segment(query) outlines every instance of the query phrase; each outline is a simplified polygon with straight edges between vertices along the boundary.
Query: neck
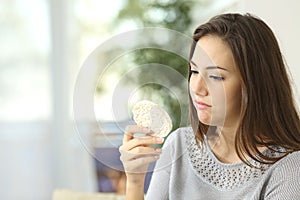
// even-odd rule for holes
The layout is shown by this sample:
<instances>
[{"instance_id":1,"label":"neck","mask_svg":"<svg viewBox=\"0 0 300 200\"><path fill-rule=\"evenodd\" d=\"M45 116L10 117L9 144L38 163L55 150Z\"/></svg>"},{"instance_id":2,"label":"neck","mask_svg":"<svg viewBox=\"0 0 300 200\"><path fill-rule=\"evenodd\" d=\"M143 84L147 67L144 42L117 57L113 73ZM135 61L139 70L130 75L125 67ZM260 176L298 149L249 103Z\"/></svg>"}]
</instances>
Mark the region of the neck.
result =
<instances>
[{"instance_id":1,"label":"neck","mask_svg":"<svg viewBox=\"0 0 300 200\"><path fill-rule=\"evenodd\" d=\"M236 129L234 128L226 128L222 127L224 128L217 128L217 130L219 134L219 144L230 149L234 149L235 143Z\"/></svg>"},{"instance_id":2,"label":"neck","mask_svg":"<svg viewBox=\"0 0 300 200\"><path fill-rule=\"evenodd\" d=\"M235 144L236 128L226 128L224 127L220 128L218 127L216 131L217 131L218 135L218 138L214 140L214 144L211 143L210 145L212 150L215 155L221 162L228 163L232 163L239 162L241 161L236 152L235 148Z\"/></svg>"}]
</instances>

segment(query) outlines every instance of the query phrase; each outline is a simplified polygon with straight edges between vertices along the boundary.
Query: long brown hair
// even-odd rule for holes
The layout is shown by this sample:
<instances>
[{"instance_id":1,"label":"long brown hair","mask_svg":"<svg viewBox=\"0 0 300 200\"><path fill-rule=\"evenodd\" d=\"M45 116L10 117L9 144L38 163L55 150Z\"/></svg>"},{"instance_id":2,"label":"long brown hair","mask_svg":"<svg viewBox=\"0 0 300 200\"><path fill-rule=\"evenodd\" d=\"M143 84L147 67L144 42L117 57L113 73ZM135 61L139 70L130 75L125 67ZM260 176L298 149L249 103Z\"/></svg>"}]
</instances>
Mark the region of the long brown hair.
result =
<instances>
[{"instance_id":1,"label":"long brown hair","mask_svg":"<svg viewBox=\"0 0 300 200\"><path fill-rule=\"evenodd\" d=\"M267 164L275 162L289 153L300 149L300 120L293 100L293 96L289 78L278 43L271 29L259 18L249 14L223 14L215 17L210 20L196 29L193 36L194 42L191 47L190 58L192 57L197 41L202 37L206 35L213 35L219 37L228 45L232 52L242 80L242 92L243 96L241 104L241 118L235 140L235 147L238 155L243 162L251 165L244 156L247 155L259 162ZM204 136L211 127L199 122L196 111L190 96L190 115L191 125L195 133L196 138L202 143L204 140ZM270 157L262 153L258 149L260 145L275 150L273 147L280 147L284 149L284 153L279 157ZM191 72L189 65L189 81Z\"/></svg>"}]
</instances>

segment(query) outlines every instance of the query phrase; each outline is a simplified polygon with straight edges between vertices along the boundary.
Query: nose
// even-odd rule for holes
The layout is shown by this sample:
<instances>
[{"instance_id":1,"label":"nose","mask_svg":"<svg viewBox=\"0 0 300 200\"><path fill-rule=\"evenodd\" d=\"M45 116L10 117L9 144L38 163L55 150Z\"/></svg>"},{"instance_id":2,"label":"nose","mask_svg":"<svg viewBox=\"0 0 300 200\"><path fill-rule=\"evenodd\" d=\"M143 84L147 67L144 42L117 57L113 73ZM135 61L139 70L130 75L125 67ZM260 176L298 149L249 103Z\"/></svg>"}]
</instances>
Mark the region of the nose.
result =
<instances>
[{"instance_id":1,"label":"nose","mask_svg":"<svg viewBox=\"0 0 300 200\"><path fill-rule=\"evenodd\" d=\"M206 82L203 76L204 75L199 74L198 75L194 77L192 76L190 80L190 88L193 93L198 96L207 96L209 94Z\"/></svg>"}]
</instances>

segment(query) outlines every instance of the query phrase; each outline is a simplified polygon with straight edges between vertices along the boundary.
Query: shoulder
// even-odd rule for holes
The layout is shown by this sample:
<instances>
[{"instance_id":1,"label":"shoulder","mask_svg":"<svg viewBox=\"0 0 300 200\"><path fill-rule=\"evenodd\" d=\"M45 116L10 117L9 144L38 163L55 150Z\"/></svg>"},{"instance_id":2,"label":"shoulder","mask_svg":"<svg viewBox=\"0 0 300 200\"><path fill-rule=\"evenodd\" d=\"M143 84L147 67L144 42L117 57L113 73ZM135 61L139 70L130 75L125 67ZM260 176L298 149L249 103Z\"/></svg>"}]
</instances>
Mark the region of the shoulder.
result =
<instances>
[{"instance_id":1,"label":"shoulder","mask_svg":"<svg viewBox=\"0 0 300 200\"><path fill-rule=\"evenodd\" d=\"M191 127L182 127L177 129L171 133L169 135L165 140L166 140L164 144L163 145L163 149L167 149L173 153L176 154L180 154L187 149L188 142L186 142L190 140L190 138L194 138L194 133Z\"/></svg>"},{"instance_id":2,"label":"shoulder","mask_svg":"<svg viewBox=\"0 0 300 200\"><path fill-rule=\"evenodd\" d=\"M266 199L300 199L300 192L299 194L300 183L299 178L300 180L300 151L296 151L296 152L291 153L286 156L275 163L270 169L269 182L267 186L266 195Z\"/></svg>"},{"instance_id":3,"label":"shoulder","mask_svg":"<svg viewBox=\"0 0 300 200\"><path fill-rule=\"evenodd\" d=\"M155 171L158 171L162 169L165 169L170 171L170 167L173 165L179 164L178 160L185 154L187 147L186 142L186 138L185 140L186 135L193 135L193 133L192 129L188 127L183 127L185 128L179 128L174 131L168 135L162 147L162 153L159 160L158 160L156 164Z\"/></svg>"},{"instance_id":4,"label":"shoulder","mask_svg":"<svg viewBox=\"0 0 300 200\"><path fill-rule=\"evenodd\" d=\"M273 175L276 175L281 178L284 177L289 178L287 177L292 177L296 176L300 177L300 167L299 169L300 163L300 151L296 151L294 152L289 154L274 164Z\"/></svg>"},{"instance_id":5,"label":"shoulder","mask_svg":"<svg viewBox=\"0 0 300 200\"><path fill-rule=\"evenodd\" d=\"M175 130L171 133L170 133L166 139L166 142L164 143L168 144L176 142L182 142L186 141L186 138L189 137L194 137L194 133L192 128L190 127L181 127Z\"/></svg>"},{"instance_id":6,"label":"shoulder","mask_svg":"<svg viewBox=\"0 0 300 200\"><path fill-rule=\"evenodd\" d=\"M175 130L171 133L169 134L168 138L171 138L172 139L189 135L194 135L193 129L190 127L181 127Z\"/></svg>"}]
</instances>

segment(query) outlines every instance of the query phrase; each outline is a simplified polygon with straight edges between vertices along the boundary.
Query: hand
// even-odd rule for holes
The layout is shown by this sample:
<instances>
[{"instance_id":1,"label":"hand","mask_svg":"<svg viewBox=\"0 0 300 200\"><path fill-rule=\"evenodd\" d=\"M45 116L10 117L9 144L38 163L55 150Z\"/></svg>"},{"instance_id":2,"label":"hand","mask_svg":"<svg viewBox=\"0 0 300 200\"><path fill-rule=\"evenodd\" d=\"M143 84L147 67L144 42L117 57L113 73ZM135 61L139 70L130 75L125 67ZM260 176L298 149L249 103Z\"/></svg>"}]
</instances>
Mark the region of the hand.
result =
<instances>
[{"instance_id":1,"label":"hand","mask_svg":"<svg viewBox=\"0 0 300 200\"><path fill-rule=\"evenodd\" d=\"M131 125L126 127L126 129L123 140L123 144L119 149L121 156L120 158L123 164L127 178L127 182L129 181L135 183L144 184L144 180L147 170L149 163L156 161L159 157L161 153L161 148L155 148L150 145L157 144L163 144L163 138L155 137L151 136L151 131L147 128L140 127L136 125ZM137 137L133 136L138 133L141 134L145 134L145 136Z\"/></svg>"}]
</instances>

